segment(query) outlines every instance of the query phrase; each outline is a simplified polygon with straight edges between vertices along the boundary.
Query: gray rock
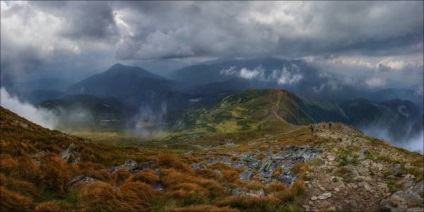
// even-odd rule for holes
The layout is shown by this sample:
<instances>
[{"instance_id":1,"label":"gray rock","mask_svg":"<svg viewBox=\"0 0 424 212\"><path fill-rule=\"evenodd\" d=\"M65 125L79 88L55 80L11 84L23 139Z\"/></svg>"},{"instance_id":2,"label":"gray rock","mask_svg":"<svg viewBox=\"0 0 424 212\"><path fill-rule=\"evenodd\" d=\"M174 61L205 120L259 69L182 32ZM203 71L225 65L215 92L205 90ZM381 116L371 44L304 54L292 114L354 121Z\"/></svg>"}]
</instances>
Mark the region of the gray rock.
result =
<instances>
[{"instance_id":1,"label":"gray rock","mask_svg":"<svg viewBox=\"0 0 424 212\"><path fill-rule=\"evenodd\" d=\"M329 193L324 193L318 196L317 198L321 200L324 200L329 198L333 195L332 194L328 192Z\"/></svg>"},{"instance_id":2,"label":"gray rock","mask_svg":"<svg viewBox=\"0 0 424 212\"><path fill-rule=\"evenodd\" d=\"M59 154L59 155L65 162L70 163L76 163L80 162L80 159L79 154L76 150L76 148L75 144L71 143L68 148Z\"/></svg>"},{"instance_id":3,"label":"gray rock","mask_svg":"<svg viewBox=\"0 0 424 212\"><path fill-rule=\"evenodd\" d=\"M292 185L295 180L296 180L298 176L296 174L289 172L284 172L279 176L279 180L284 183L288 185Z\"/></svg>"},{"instance_id":4,"label":"gray rock","mask_svg":"<svg viewBox=\"0 0 424 212\"><path fill-rule=\"evenodd\" d=\"M417 193L421 193L424 192L424 180L423 180L419 182L414 185L411 189L413 191Z\"/></svg>"},{"instance_id":5,"label":"gray rock","mask_svg":"<svg viewBox=\"0 0 424 212\"><path fill-rule=\"evenodd\" d=\"M130 171L134 173L138 172L143 169L143 166L149 166L151 165L149 164L153 162L148 162L147 164L145 163L140 166L138 165L136 161L130 159L130 160L125 161L125 163L119 166L113 167L108 170L110 173L117 171L115 170L124 169Z\"/></svg>"},{"instance_id":6,"label":"gray rock","mask_svg":"<svg viewBox=\"0 0 424 212\"><path fill-rule=\"evenodd\" d=\"M250 169L250 168L246 170L239 175L241 180L249 180L251 176L253 173L253 169Z\"/></svg>"},{"instance_id":7,"label":"gray rock","mask_svg":"<svg viewBox=\"0 0 424 212\"><path fill-rule=\"evenodd\" d=\"M99 182L99 180L97 180L97 179L82 175L74 177L69 183L70 185L71 186L82 183L86 183Z\"/></svg>"},{"instance_id":8,"label":"gray rock","mask_svg":"<svg viewBox=\"0 0 424 212\"><path fill-rule=\"evenodd\" d=\"M423 212L424 210L424 208L420 207L422 208L410 208L406 209L406 212Z\"/></svg>"},{"instance_id":9,"label":"gray rock","mask_svg":"<svg viewBox=\"0 0 424 212\"><path fill-rule=\"evenodd\" d=\"M191 163L191 168L194 170L201 170L205 168L203 164L197 163L193 163L192 165Z\"/></svg>"},{"instance_id":10,"label":"gray rock","mask_svg":"<svg viewBox=\"0 0 424 212\"><path fill-rule=\"evenodd\" d=\"M389 197L381 201L381 205L382 205L386 208L390 208L391 210L396 209L402 208L406 208L423 207L424 205L423 199L415 192L411 190L405 190L403 191L398 191Z\"/></svg>"}]
</instances>

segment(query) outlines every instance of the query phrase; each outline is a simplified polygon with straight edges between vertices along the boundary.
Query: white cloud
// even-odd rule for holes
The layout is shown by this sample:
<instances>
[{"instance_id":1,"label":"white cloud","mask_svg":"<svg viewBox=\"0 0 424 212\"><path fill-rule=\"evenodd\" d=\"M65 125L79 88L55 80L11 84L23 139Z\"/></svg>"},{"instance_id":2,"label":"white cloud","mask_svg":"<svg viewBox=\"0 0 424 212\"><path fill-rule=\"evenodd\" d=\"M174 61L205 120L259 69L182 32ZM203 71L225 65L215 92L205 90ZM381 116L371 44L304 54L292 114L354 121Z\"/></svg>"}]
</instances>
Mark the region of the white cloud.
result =
<instances>
[{"instance_id":1,"label":"white cloud","mask_svg":"<svg viewBox=\"0 0 424 212\"><path fill-rule=\"evenodd\" d=\"M380 88L386 85L386 81L384 79L376 77L373 77L368 79L365 81L365 83L369 88Z\"/></svg>"},{"instance_id":2,"label":"white cloud","mask_svg":"<svg viewBox=\"0 0 424 212\"><path fill-rule=\"evenodd\" d=\"M259 68L257 68L253 70L251 70L244 68L241 69L240 72L239 76L242 78L248 79L252 79L257 77L261 75L263 75L263 68L262 70L259 66Z\"/></svg>"},{"instance_id":3,"label":"white cloud","mask_svg":"<svg viewBox=\"0 0 424 212\"><path fill-rule=\"evenodd\" d=\"M288 84L295 84L299 82L303 77L301 74L297 73L292 73L287 71L287 69L284 69L281 74L278 80L278 84L283 84L281 85Z\"/></svg>"},{"instance_id":4,"label":"white cloud","mask_svg":"<svg viewBox=\"0 0 424 212\"><path fill-rule=\"evenodd\" d=\"M57 119L54 114L49 111L42 109L37 108L30 104L21 101L15 97L12 96L3 88L0 89L1 99L1 106L8 109L17 114L33 122L42 126L50 129L54 129L57 124Z\"/></svg>"}]
</instances>

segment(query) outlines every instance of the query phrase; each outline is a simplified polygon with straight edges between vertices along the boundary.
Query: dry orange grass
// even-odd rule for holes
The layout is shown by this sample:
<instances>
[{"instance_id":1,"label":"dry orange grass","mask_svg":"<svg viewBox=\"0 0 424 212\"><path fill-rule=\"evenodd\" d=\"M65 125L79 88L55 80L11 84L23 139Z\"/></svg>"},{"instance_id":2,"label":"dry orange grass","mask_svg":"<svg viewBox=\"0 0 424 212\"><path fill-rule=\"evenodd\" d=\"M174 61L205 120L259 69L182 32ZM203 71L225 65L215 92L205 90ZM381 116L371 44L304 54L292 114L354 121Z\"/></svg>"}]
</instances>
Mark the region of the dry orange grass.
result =
<instances>
[{"instance_id":1,"label":"dry orange grass","mask_svg":"<svg viewBox=\"0 0 424 212\"><path fill-rule=\"evenodd\" d=\"M228 169L229 170L224 170L222 171L223 179L228 182L232 183L238 181L239 179L239 174L238 172L234 170Z\"/></svg>"},{"instance_id":2,"label":"dry orange grass","mask_svg":"<svg viewBox=\"0 0 424 212\"><path fill-rule=\"evenodd\" d=\"M56 200L52 200L54 201L43 202L39 204L35 207L34 211L39 212L50 212L67 211L71 211L72 209L72 207L70 205L63 202Z\"/></svg>"},{"instance_id":3,"label":"dry orange grass","mask_svg":"<svg viewBox=\"0 0 424 212\"><path fill-rule=\"evenodd\" d=\"M151 186L145 183L141 182L125 182L116 190L115 195L118 202L116 203L118 207L115 208L125 211L144 211L148 210L150 206L152 201L156 197L156 193Z\"/></svg>"},{"instance_id":4,"label":"dry orange grass","mask_svg":"<svg viewBox=\"0 0 424 212\"><path fill-rule=\"evenodd\" d=\"M273 182L269 184L265 187L265 192L268 193L275 193L284 191L288 188L282 183L278 182Z\"/></svg>"},{"instance_id":5,"label":"dry orange grass","mask_svg":"<svg viewBox=\"0 0 424 212\"><path fill-rule=\"evenodd\" d=\"M0 203L1 201L0 207L0 211L28 211L33 205L33 200L31 197L24 195L18 193L10 190L3 186L0 186Z\"/></svg>"},{"instance_id":6,"label":"dry orange grass","mask_svg":"<svg viewBox=\"0 0 424 212\"><path fill-rule=\"evenodd\" d=\"M132 182L142 182L150 184L152 183L156 183L160 181L160 179L153 170L143 170L139 172L135 174L134 174L130 177L127 180L127 181Z\"/></svg>"},{"instance_id":7,"label":"dry orange grass","mask_svg":"<svg viewBox=\"0 0 424 212\"><path fill-rule=\"evenodd\" d=\"M78 171L78 175L83 175L92 177L102 181L108 182L112 182L111 176L109 172L106 169L106 167L100 164L91 162L82 162L74 165L76 166ZM77 175L76 172L75 175Z\"/></svg>"},{"instance_id":8,"label":"dry orange grass","mask_svg":"<svg viewBox=\"0 0 424 212\"><path fill-rule=\"evenodd\" d=\"M209 197L212 198L224 195L225 193L224 189L223 189L222 185L215 181L210 179L206 179L195 176L189 173L181 173L174 169L165 169L163 170L162 171L162 182L165 187L170 189L173 190L178 190L177 187L179 184L186 183L190 183L195 184L209 191Z\"/></svg>"},{"instance_id":9,"label":"dry orange grass","mask_svg":"<svg viewBox=\"0 0 424 212\"><path fill-rule=\"evenodd\" d=\"M13 191L17 191L21 194L32 197L39 197L39 193L35 185L27 181L24 181L20 179L16 178L9 178L3 174L0 173L0 186L3 186L8 189Z\"/></svg>"},{"instance_id":10,"label":"dry orange grass","mask_svg":"<svg viewBox=\"0 0 424 212\"><path fill-rule=\"evenodd\" d=\"M240 210L228 207L219 207L212 205L192 205L192 206L168 209L166 209L166 211L171 212L236 212Z\"/></svg>"},{"instance_id":11,"label":"dry orange grass","mask_svg":"<svg viewBox=\"0 0 424 212\"><path fill-rule=\"evenodd\" d=\"M114 182L115 186L119 186L120 185L133 174L127 170L123 169L118 169L112 173L112 178Z\"/></svg>"},{"instance_id":12,"label":"dry orange grass","mask_svg":"<svg viewBox=\"0 0 424 212\"><path fill-rule=\"evenodd\" d=\"M180 171L187 172L191 172L191 168L188 165L181 161L181 159L173 155L170 155L160 154L157 156L157 160L160 167L169 168L173 168Z\"/></svg>"},{"instance_id":13,"label":"dry orange grass","mask_svg":"<svg viewBox=\"0 0 424 212\"><path fill-rule=\"evenodd\" d=\"M283 204L286 203L294 203L297 197L305 192L304 183L304 181L299 179L293 183L293 184L290 189L287 189L282 192L280 192L277 196L281 201Z\"/></svg>"},{"instance_id":14,"label":"dry orange grass","mask_svg":"<svg viewBox=\"0 0 424 212\"><path fill-rule=\"evenodd\" d=\"M3 154L1 155L0 156L0 167L3 169L9 169L15 166L16 162L16 160L9 154Z\"/></svg>"},{"instance_id":15,"label":"dry orange grass","mask_svg":"<svg viewBox=\"0 0 424 212\"><path fill-rule=\"evenodd\" d=\"M39 175L40 177L40 183L46 185L48 190L54 192L59 195L62 196L67 193L68 183L74 175L75 171L73 166L68 164L60 157L53 153L44 155L41 160L40 171Z\"/></svg>"},{"instance_id":16,"label":"dry orange grass","mask_svg":"<svg viewBox=\"0 0 424 212\"><path fill-rule=\"evenodd\" d=\"M298 162L300 163L296 163L290 170L291 171L294 173L299 174L306 172L308 168L307 164L302 162Z\"/></svg>"},{"instance_id":17,"label":"dry orange grass","mask_svg":"<svg viewBox=\"0 0 424 212\"><path fill-rule=\"evenodd\" d=\"M108 211L113 210L116 206L116 201L113 189L111 185L107 183L101 182L95 182L93 183L86 183L81 185L79 190L78 199L79 208L83 211Z\"/></svg>"},{"instance_id":18,"label":"dry orange grass","mask_svg":"<svg viewBox=\"0 0 424 212\"><path fill-rule=\"evenodd\" d=\"M218 202L217 205L223 207L223 206L240 209L240 210L259 211L275 211L276 207L279 203L278 199L274 198L248 196L245 195L241 196L231 196L224 199Z\"/></svg>"},{"instance_id":19,"label":"dry orange grass","mask_svg":"<svg viewBox=\"0 0 424 212\"><path fill-rule=\"evenodd\" d=\"M197 175L205 178L212 179L216 180L221 181L222 179L221 175L212 170L208 169L203 169L199 170L196 170L195 173Z\"/></svg>"}]
</instances>

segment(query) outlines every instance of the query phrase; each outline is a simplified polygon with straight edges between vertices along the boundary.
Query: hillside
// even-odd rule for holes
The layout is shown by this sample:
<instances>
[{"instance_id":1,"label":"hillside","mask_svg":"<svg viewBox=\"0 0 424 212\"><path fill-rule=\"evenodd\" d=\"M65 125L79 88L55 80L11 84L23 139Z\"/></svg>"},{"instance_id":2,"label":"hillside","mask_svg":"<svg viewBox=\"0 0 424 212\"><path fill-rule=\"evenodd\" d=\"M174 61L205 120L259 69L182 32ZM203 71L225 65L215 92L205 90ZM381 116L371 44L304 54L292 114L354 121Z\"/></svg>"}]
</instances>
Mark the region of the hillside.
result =
<instances>
[{"instance_id":1,"label":"hillside","mask_svg":"<svg viewBox=\"0 0 424 212\"><path fill-rule=\"evenodd\" d=\"M259 135L249 137L237 136L237 132L227 135L224 130L222 136L199 137L197 142L182 148L181 144L191 142L183 139L144 141L134 138L137 143L126 143L123 136L113 137L91 136L94 140L83 139L43 128L28 121L1 107L0 125L1 129L0 210L5 211L25 210L48 211L96 211L100 210L137 211L143 210L166 211L210 211L281 210L285 211L346 210L412 209L420 211L423 207L423 155L392 147L384 142L364 135L355 129L336 122L331 129L323 128L312 133L305 126L289 124L281 117L295 117L299 120L309 119L302 111L286 109L295 102L283 106L277 103L290 100L290 93L282 91L261 91L244 97L234 96L225 100L222 104L237 102L241 105L237 110L230 107L232 113L245 114L251 120L260 118L269 123L273 119L280 127L285 126L285 130L279 131L271 127L266 130L267 135ZM255 104L255 95L264 95L275 106L254 113L242 110L244 104ZM172 144L179 144L179 148L173 148ZM274 103L272 97L278 97Z\"/></svg>"},{"instance_id":2,"label":"hillside","mask_svg":"<svg viewBox=\"0 0 424 212\"><path fill-rule=\"evenodd\" d=\"M348 117L344 113L342 109L337 105L329 102L309 99L299 96L289 91L277 89L249 89L226 97L218 104L210 109L204 110L198 110L197 113L189 113L185 116L188 127L193 127L197 129L203 129L212 132L227 132L248 131L252 130L257 131L273 131L290 126L321 122L322 121L347 121Z\"/></svg>"}]
</instances>

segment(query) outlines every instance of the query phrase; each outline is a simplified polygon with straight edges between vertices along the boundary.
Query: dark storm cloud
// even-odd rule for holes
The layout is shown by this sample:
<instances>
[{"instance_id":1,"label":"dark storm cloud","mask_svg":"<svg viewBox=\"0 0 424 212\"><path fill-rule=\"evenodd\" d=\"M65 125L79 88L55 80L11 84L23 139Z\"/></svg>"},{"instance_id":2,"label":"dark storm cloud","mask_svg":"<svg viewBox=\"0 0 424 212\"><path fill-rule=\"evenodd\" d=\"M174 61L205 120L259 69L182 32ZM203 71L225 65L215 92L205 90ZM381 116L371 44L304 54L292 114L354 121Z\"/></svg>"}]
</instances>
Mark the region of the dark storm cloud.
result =
<instances>
[{"instance_id":1,"label":"dark storm cloud","mask_svg":"<svg viewBox=\"0 0 424 212\"><path fill-rule=\"evenodd\" d=\"M69 2L37 2L31 3L34 7L47 13L51 13L62 18L63 24L60 34L73 39L92 39L90 40L103 39L110 40L116 37L119 33L114 19L113 8L111 8L107 2L93 2L71 1Z\"/></svg>"},{"instance_id":2,"label":"dark storm cloud","mask_svg":"<svg viewBox=\"0 0 424 212\"><path fill-rule=\"evenodd\" d=\"M64 54L73 59L67 63L85 61L95 63L107 63L100 58L95 61L86 59L89 55L93 58L113 57L117 60L134 61L138 60L203 57L233 57L268 56L277 55L290 58L307 56L324 57L328 55L357 55L363 57L395 57L407 55L423 55L423 2L418 1L396 2L322 2L205 2L201 1L189 2L184 1L158 2L151 1L143 2L128 1L100 2L63 1L55 2L49 1L37 2L2 2L2 53L7 49L9 55L2 54L2 72L12 71L9 64L20 62L19 69L28 70L33 68L31 64L62 63ZM5 46L3 40L9 40Z\"/></svg>"},{"instance_id":3,"label":"dark storm cloud","mask_svg":"<svg viewBox=\"0 0 424 212\"><path fill-rule=\"evenodd\" d=\"M421 50L423 31L423 15L422 2L308 2L304 3L290 2L268 2L262 3L252 2L248 4L220 2L174 2L170 3L142 2L120 2L113 5L123 11L121 19L132 27L132 35L126 37L118 46L118 57L127 58L162 57L184 57L196 55L223 56L252 56L268 54L278 54L293 57L312 55L353 53L362 54L377 54L381 55L413 53Z\"/></svg>"}]
</instances>

